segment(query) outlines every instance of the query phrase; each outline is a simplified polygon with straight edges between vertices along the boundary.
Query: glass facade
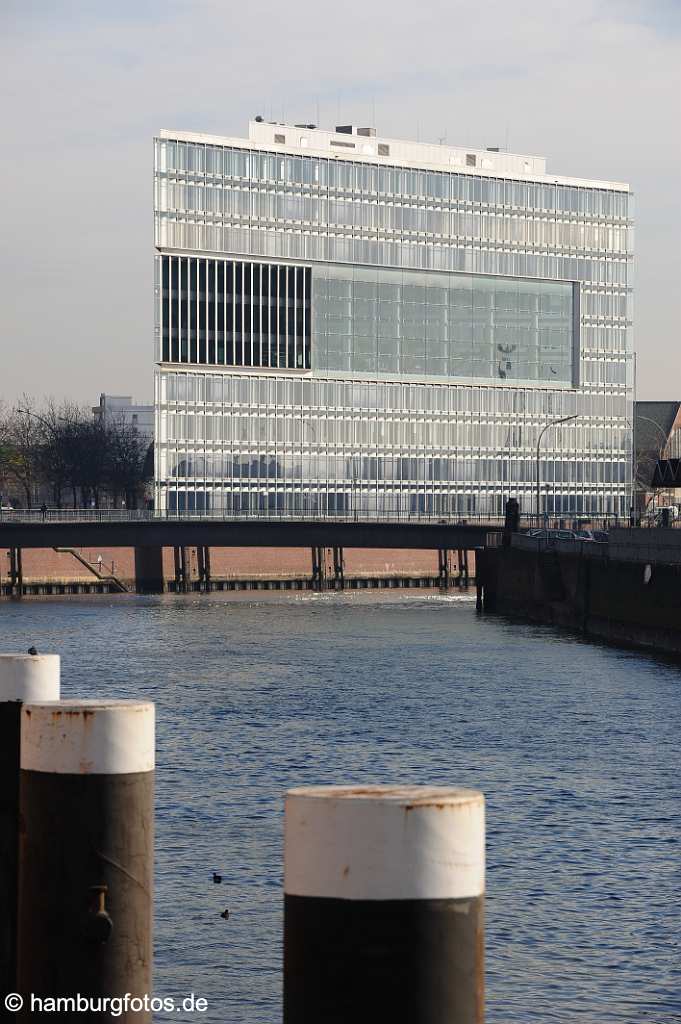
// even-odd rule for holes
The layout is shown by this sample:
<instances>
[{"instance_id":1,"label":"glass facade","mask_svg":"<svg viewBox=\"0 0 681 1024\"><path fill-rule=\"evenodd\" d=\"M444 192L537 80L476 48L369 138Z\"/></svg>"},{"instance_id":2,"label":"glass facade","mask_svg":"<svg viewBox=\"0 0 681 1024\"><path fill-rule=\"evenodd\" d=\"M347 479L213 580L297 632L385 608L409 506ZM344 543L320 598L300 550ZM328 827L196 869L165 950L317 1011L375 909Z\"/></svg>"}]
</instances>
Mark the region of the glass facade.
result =
<instances>
[{"instance_id":1,"label":"glass facade","mask_svg":"<svg viewBox=\"0 0 681 1024\"><path fill-rule=\"evenodd\" d=\"M157 139L155 162L155 243L158 249L238 254L276 258L440 270L589 282L595 289L594 305L606 311L610 300L600 303L601 288L623 291L618 304L626 316L626 290L629 285L632 230L629 192L604 188L481 177L473 173L421 171L342 159L284 155L239 148Z\"/></svg>"},{"instance_id":2,"label":"glass facade","mask_svg":"<svg viewBox=\"0 0 681 1024\"><path fill-rule=\"evenodd\" d=\"M166 484L170 508L192 509L341 511L359 507L372 511L501 512L503 499L518 493L533 494L536 434L547 420L577 413L580 419L563 427L558 438L547 446L548 459L542 471L551 488L549 507L558 511L592 512L601 509L602 495L627 487L626 430L622 425L608 446L600 420L600 402L574 391L331 380L229 373L167 372L157 377L159 428L166 440L159 452L159 472ZM608 408L612 419L624 417L625 399L620 397ZM605 500L605 509L615 511L614 500Z\"/></svg>"},{"instance_id":3,"label":"glass facade","mask_svg":"<svg viewBox=\"0 0 681 1024\"><path fill-rule=\"evenodd\" d=\"M247 141L212 145L181 138L156 139L155 179L157 270L157 501L160 508L411 511L466 513L500 512L507 497L518 496L525 512L534 508L534 456L538 433L549 420L576 413L579 419L547 432L542 443L542 501L551 512L627 512L630 500L631 424L631 308L632 234L630 193L621 187L512 179L481 174L395 167L379 161L269 153Z\"/></svg>"},{"instance_id":4,"label":"glass facade","mask_svg":"<svg viewBox=\"0 0 681 1024\"><path fill-rule=\"evenodd\" d=\"M572 383L576 297L573 283L455 274L440 274L331 265L307 267L165 255L161 257L161 294L160 327L162 361L173 363L346 371L358 374L477 378ZM313 310L315 344L311 361L310 340Z\"/></svg>"},{"instance_id":5,"label":"glass facade","mask_svg":"<svg viewBox=\"0 0 681 1024\"><path fill-rule=\"evenodd\" d=\"M329 372L344 371L371 376L500 379L572 384L573 369L573 330L576 308L575 287L572 283L483 276L322 265L313 275L314 343L312 369Z\"/></svg>"}]
</instances>

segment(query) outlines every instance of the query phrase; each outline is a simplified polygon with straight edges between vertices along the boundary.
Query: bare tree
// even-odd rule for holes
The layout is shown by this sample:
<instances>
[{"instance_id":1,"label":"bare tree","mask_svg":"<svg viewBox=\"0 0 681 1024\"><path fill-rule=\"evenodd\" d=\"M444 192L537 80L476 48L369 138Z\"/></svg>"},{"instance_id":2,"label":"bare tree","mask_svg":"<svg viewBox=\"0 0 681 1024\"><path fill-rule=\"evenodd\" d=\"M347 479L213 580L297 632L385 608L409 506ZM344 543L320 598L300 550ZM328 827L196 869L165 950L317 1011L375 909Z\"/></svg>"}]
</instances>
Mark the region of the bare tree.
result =
<instances>
[{"instance_id":1,"label":"bare tree","mask_svg":"<svg viewBox=\"0 0 681 1024\"><path fill-rule=\"evenodd\" d=\"M120 495L124 497L127 507L135 508L144 486L148 446L147 441L134 425L127 422L123 416L109 422L106 429L107 441L107 464L106 479L109 491L115 505Z\"/></svg>"},{"instance_id":2,"label":"bare tree","mask_svg":"<svg viewBox=\"0 0 681 1024\"><path fill-rule=\"evenodd\" d=\"M37 460L38 452L44 439L44 427L35 413L33 400L24 394L20 403L11 409L0 421L0 459L3 476L14 483L24 495L27 508L32 505L38 480Z\"/></svg>"},{"instance_id":3,"label":"bare tree","mask_svg":"<svg viewBox=\"0 0 681 1024\"><path fill-rule=\"evenodd\" d=\"M138 429L123 418L106 422L93 418L89 408L65 401L58 405L50 398L39 407L29 396L24 396L16 406L8 410L0 407L0 493L17 489L28 507L33 503L40 489L44 495L48 489L54 503L61 507L66 493L70 491L73 507L87 503L99 508L105 496L116 505L122 496L128 506L134 508L143 492L145 482L153 472L149 458L150 445Z\"/></svg>"}]
</instances>

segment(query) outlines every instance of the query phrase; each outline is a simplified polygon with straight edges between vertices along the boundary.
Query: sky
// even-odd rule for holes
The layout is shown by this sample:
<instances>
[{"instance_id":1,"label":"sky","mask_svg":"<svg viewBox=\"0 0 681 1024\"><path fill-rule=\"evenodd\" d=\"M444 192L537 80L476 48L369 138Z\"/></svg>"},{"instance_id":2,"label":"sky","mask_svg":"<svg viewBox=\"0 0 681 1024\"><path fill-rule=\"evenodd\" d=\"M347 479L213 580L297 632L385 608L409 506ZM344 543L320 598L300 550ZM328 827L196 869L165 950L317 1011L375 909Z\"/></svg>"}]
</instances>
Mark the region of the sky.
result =
<instances>
[{"instance_id":1,"label":"sky","mask_svg":"<svg viewBox=\"0 0 681 1024\"><path fill-rule=\"evenodd\" d=\"M477 147L496 145L547 157L550 173L629 182L636 195L635 341L639 398L681 399L681 0L475 0L425 0L405 5L389 0L290 0L283 4L269 0L126 0L73 3L63 0L0 0L0 91L5 99L0 142L2 177L2 245L0 249L0 398L10 402L23 393L95 403L102 390L151 401L153 390L153 322L152 137L161 127L242 136L252 116L332 126L338 123L374 123L380 135Z\"/></svg>"}]
</instances>

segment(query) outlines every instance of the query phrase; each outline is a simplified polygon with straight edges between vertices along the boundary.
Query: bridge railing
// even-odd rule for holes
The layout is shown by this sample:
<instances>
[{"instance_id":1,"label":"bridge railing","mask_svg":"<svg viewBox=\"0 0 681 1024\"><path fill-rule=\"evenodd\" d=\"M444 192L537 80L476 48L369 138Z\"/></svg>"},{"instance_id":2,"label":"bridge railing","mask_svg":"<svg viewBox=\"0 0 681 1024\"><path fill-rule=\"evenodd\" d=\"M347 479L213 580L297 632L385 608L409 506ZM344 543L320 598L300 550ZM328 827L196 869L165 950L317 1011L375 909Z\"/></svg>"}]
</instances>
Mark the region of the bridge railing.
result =
<instances>
[{"instance_id":1,"label":"bridge railing","mask_svg":"<svg viewBox=\"0 0 681 1024\"><path fill-rule=\"evenodd\" d=\"M459 515L413 511L398 511L380 512L368 510L360 510L345 512L331 512L307 509L303 510L206 510L182 511L115 509L61 509L51 508L43 512L39 509L4 509L0 511L0 523L144 523L201 521L216 522L243 522L247 521L298 522L302 520L311 522L366 523L422 523L461 526L465 525L498 527L503 526L504 517L484 514L463 516Z\"/></svg>"},{"instance_id":2,"label":"bridge railing","mask_svg":"<svg viewBox=\"0 0 681 1024\"><path fill-rule=\"evenodd\" d=\"M380 511L361 509L342 511L327 511L315 509L285 510L263 509L237 510L189 510L178 511L139 509L52 508L11 509L2 508L0 512L0 523L67 523L72 522L87 523L184 522L192 521L235 522L257 521L290 522L387 523L417 523L499 528L504 526L504 516L485 513L469 514L399 510ZM632 526L628 517L594 515L590 517L584 515L538 516L527 514L520 517L520 530L535 528L602 529ZM680 526L680 520L669 525Z\"/></svg>"}]
</instances>

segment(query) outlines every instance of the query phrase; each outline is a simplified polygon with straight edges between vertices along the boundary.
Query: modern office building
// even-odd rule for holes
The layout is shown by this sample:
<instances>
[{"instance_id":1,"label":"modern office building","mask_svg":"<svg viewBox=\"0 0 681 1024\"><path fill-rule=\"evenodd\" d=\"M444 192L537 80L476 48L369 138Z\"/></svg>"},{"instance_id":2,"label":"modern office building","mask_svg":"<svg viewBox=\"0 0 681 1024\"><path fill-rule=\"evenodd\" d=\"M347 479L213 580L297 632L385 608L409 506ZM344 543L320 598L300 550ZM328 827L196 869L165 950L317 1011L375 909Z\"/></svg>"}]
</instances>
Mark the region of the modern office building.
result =
<instances>
[{"instance_id":1,"label":"modern office building","mask_svg":"<svg viewBox=\"0 0 681 1024\"><path fill-rule=\"evenodd\" d=\"M548 173L544 158L378 138L373 129L342 126L333 131L257 120L250 123L248 140L163 130L155 141L156 350L156 495L158 508L343 512L356 508L370 512L410 511L443 514L499 513L507 497L517 496L525 512L534 507L536 445L541 429L555 419L576 416L542 435L541 505L556 513L627 513L631 499L632 371L632 198L627 184L567 178Z\"/></svg>"}]
</instances>

